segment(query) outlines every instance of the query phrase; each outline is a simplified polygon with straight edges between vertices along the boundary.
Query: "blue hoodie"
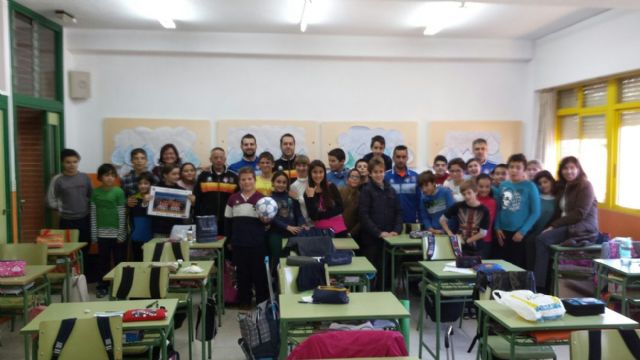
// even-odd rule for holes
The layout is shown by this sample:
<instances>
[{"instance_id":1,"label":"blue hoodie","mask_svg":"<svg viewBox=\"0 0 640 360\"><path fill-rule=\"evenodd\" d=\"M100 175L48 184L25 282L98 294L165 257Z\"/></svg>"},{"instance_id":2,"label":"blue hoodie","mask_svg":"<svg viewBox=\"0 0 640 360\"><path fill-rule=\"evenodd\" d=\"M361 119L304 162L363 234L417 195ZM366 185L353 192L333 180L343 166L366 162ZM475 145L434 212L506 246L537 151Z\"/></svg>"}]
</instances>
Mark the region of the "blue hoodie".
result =
<instances>
[{"instance_id":1,"label":"blue hoodie","mask_svg":"<svg viewBox=\"0 0 640 360\"><path fill-rule=\"evenodd\" d=\"M444 214L445 210L455 203L450 189L443 187L438 187L433 195L428 195L421 193L419 205L420 217L420 221L425 230L432 228L440 231L442 228L439 221L440 217Z\"/></svg>"},{"instance_id":2,"label":"blue hoodie","mask_svg":"<svg viewBox=\"0 0 640 360\"><path fill-rule=\"evenodd\" d=\"M501 183L496 199L498 207L498 211L495 223L495 229L516 232L526 235L531 229L540 216L540 198L538 188L533 182L527 180L516 183L507 180Z\"/></svg>"},{"instance_id":3,"label":"blue hoodie","mask_svg":"<svg viewBox=\"0 0 640 360\"><path fill-rule=\"evenodd\" d=\"M278 205L278 211L272 222L272 230L284 236L292 235L287 230L287 226L301 226L305 224L305 220L300 209L300 205L298 201L290 197L287 192L279 192L273 191L271 195Z\"/></svg>"},{"instance_id":4,"label":"blue hoodie","mask_svg":"<svg viewBox=\"0 0 640 360\"><path fill-rule=\"evenodd\" d=\"M402 209L403 221L405 223L418 223L418 203L420 196L420 192L417 186L418 173L407 168L404 176L402 176L396 172L395 168L394 168L385 172L384 180L388 182L394 189L399 197Z\"/></svg>"},{"instance_id":5,"label":"blue hoodie","mask_svg":"<svg viewBox=\"0 0 640 360\"><path fill-rule=\"evenodd\" d=\"M338 171L330 171L332 170L327 171L326 178L327 176L327 181L334 184L337 188L341 188L345 186L349 171L349 169L343 167L343 169Z\"/></svg>"}]
</instances>

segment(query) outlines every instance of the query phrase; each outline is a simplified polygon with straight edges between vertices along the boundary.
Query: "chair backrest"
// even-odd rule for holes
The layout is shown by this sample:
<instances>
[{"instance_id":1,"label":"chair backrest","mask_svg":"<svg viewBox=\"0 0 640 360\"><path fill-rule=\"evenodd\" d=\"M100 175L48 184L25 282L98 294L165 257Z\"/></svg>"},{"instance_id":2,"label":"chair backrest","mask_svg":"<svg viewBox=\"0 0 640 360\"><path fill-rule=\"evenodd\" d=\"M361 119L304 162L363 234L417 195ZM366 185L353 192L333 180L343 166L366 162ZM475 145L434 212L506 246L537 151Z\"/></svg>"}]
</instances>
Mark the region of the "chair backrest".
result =
<instances>
[{"instance_id":1,"label":"chair backrest","mask_svg":"<svg viewBox=\"0 0 640 360\"><path fill-rule=\"evenodd\" d=\"M429 237L425 235L422 239L422 254L424 260L454 260L456 258L454 249L450 239L448 235L435 235L434 238L433 248L433 253L430 259L429 259L428 255L429 251Z\"/></svg>"},{"instance_id":2,"label":"chair backrest","mask_svg":"<svg viewBox=\"0 0 640 360\"><path fill-rule=\"evenodd\" d=\"M152 267L147 263L137 263L135 264L129 264L125 267L132 267L134 272L132 285L126 297L129 299L147 299L156 298L151 295ZM169 283L169 271L168 267L159 267L159 274L158 284L159 288L159 298L165 298L167 295ZM113 298L117 298L118 291L123 281L123 276L126 270L124 266L118 266L115 270L111 295Z\"/></svg>"},{"instance_id":3,"label":"chair backrest","mask_svg":"<svg viewBox=\"0 0 640 360\"><path fill-rule=\"evenodd\" d=\"M299 267L295 266L286 266L280 267L278 269L279 278L280 294L296 294L300 293L297 287L297 279L299 271ZM325 264L325 273L326 283L329 284L330 282L328 268Z\"/></svg>"},{"instance_id":4,"label":"chair backrest","mask_svg":"<svg viewBox=\"0 0 640 360\"><path fill-rule=\"evenodd\" d=\"M572 360L588 360L594 358L590 356L590 348L597 345L600 340L601 354L600 359L633 360L637 358L634 354L628 347L622 337L619 330L608 330L596 331L590 336L590 331L585 330L571 332L570 353ZM635 331L635 336L640 336L640 330L631 330L628 334L633 337L634 335L631 331ZM596 337L599 332L601 335L599 339Z\"/></svg>"},{"instance_id":5,"label":"chair backrest","mask_svg":"<svg viewBox=\"0 0 640 360\"><path fill-rule=\"evenodd\" d=\"M46 244L37 244L31 243L25 244L0 244L0 260L22 260L26 261L27 265L47 265L47 252L48 248Z\"/></svg>"},{"instance_id":6,"label":"chair backrest","mask_svg":"<svg viewBox=\"0 0 640 360\"><path fill-rule=\"evenodd\" d=\"M289 357L291 359L324 359L347 358L387 358L408 356L407 348L403 337L399 332L395 331L359 330L354 330L350 331L334 331L317 333L312 335L293 349Z\"/></svg>"},{"instance_id":7,"label":"chair backrest","mask_svg":"<svg viewBox=\"0 0 640 360\"><path fill-rule=\"evenodd\" d=\"M173 244L179 244L182 255L184 261L189 261L190 258L189 253L189 243L185 241L182 241L174 243L170 242L159 243L164 245L163 247L160 259L157 261L166 262L176 262L176 255L173 249ZM143 261L150 262L148 261L153 261L153 256L157 242L148 242L143 245Z\"/></svg>"},{"instance_id":8,"label":"chair backrest","mask_svg":"<svg viewBox=\"0 0 640 360\"><path fill-rule=\"evenodd\" d=\"M97 323L96 317L75 320L73 329L60 354L59 360L80 360L89 358L97 360L109 360ZM58 320L56 321L42 321L39 326L38 349L38 354L37 358L43 360L48 360L52 358L53 347L62 321ZM123 334L122 325L122 318L119 316L113 316L108 318L112 337L114 353L114 359L119 360L123 358L122 349L123 349L122 338Z\"/></svg>"},{"instance_id":9,"label":"chair backrest","mask_svg":"<svg viewBox=\"0 0 640 360\"><path fill-rule=\"evenodd\" d=\"M50 233L51 234L58 234L65 235L65 242L78 242L79 240L79 235L80 233L78 229L41 229L40 231L40 235L42 235L46 232ZM67 235L68 233L68 237L67 239ZM66 240L68 239L69 241Z\"/></svg>"},{"instance_id":10,"label":"chair backrest","mask_svg":"<svg viewBox=\"0 0 640 360\"><path fill-rule=\"evenodd\" d=\"M408 234L413 231L420 231L421 229L421 224L419 223L403 223L402 233Z\"/></svg>"}]
</instances>

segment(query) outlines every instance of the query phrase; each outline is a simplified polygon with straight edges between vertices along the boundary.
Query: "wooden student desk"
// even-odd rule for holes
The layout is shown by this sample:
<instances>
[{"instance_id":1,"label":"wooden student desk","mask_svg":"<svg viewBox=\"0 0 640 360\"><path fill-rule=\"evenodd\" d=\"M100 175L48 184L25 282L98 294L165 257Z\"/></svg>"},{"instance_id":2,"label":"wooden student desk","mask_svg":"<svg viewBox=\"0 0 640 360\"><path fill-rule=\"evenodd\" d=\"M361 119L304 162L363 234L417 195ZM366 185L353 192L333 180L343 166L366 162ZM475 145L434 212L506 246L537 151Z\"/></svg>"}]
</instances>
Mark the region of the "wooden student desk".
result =
<instances>
[{"instance_id":1,"label":"wooden student desk","mask_svg":"<svg viewBox=\"0 0 640 360\"><path fill-rule=\"evenodd\" d=\"M414 239L410 238L409 234L401 234L396 236L385 238L383 239L384 243L382 257L382 267L381 276L382 290L385 291L386 269L386 258L389 254L391 262L390 264L391 278L390 291L394 292L396 288L396 279L395 275L396 269L396 260L404 256L413 256L418 255L422 252L419 251L422 245L422 238Z\"/></svg>"},{"instance_id":2,"label":"wooden student desk","mask_svg":"<svg viewBox=\"0 0 640 360\"><path fill-rule=\"evenodd\" d=\"M353 293L349 294L350 303L346 304L314 304L300 303L301 294L279 295L280 319L280 359L286 359L289 330L292 325L301 324L312 322L380 319L397 320L410 317L410 313L391 292L372 292L368 293Z\"/></svg>"},{"instance_id":3,"label":"wooden student desk","mask_svg":"<svg viewBox=\"0 0 640 360\"><path fill-rule=\"evenodd\" d=\"M630 259L630 266L622 266L620 259L596 259L594 262L596 269L597 280L596 293L596 297L600 297L598 293L602 288L603 280L620 286L619 292L615 292L611 296L615 298L619 298L621 302L621 313L626 316L629 316L629 302L636 303L639 301L628 295L628 290L632 288L637 290L640 286L640 259Z\"/></svg>"},{"instance_id":4,"label":"wooden student desk","mask_svg":"<svg viewBox=\"0 0 640 360\"><path fill-rule=\"evenodd\" d=\"M419 263L423 272L422 278L425 285L421 292L420 312L418 325L419 341L419 351L418 356L422 358L422 351L423 347L437 360L440 356L441 306L442 303L448 303L472 301L471 297L473 289L475 285L476 273L465 274L456 272L444 271L444 268L447 263L455 262L455 260L440 260L436 261L420 261ZM430 348L423 338L425 315L425 298L427 292L433 293L436 312L435 343L435 350ZM483 263L492 263L501 265L507 272L526 271L504 260L483 260ZM443 297L448 298L453 299L443 299Z\"/></svg>"},{"instance_id":5,"label":"wooden student desk","mask_svg":"<svg viewBox=\"0 0 640 360\"><path fill-rule=\"evenodd\" d=\"M190 261L188 262L184 262L177 272L173 273L169 272L169 280L177 281L180 280L195 280L199 285L201 300L201 331L203 335L205 330L206 308L206 303L207 295L209 292L210 282L207 281L214 266L214 261ZM104 281L112 282L115 274L116 269L135 264L140 264L140 262L121 262L107 274L103 278ZM182 270L186 267L193 264L198 266L204 270L199 273L186 273ZM206 356L206 344L210 345L210 341L201 341L202 351L202 359L204 360ZM152 266L153 262L141 262ZM189 347L191 347L191 343L189 343Z\"/></svg>"},{"instance_id":6,"label":"wooden student desk","mask_svg":"<svg viewBox=\"0 0 640 360\"><path fill-rule=\"evenodd\" d=\"M500 324L502 329L496 329L498 334L510 343L510 359L515 359L515 345L522 346L533 345L538 346L542 344L529 341L528 333L540 331L594 330L607 329L634 329L638 327L637 322L607 308L604 314L578 317L566 314L561 319L542 322L533 322L522 319L515 311L493 300L479 300L474 302L478 308L478 318L482 336L478 354L484 359L489 359L488 338L490 321ZM560 341L546 344L551 345L568 345L569 341Z\"/></svg>"},{"instance_id":7,"label":"wooden student desk","mask_svg":"<svg viewBox=\"0 0 640 360\"><path fill-rule=\"evenodd\" d=\"M145 308L155 300L130 300L126 301L105 301L74 303L57 303L49 305L46 309L19 331L23 334L25 343L25 359L29 359L28 348L31 335L37 334L39 330L40 322L45 321L58 321L69 318L90 318L96 316L96 313L114 312L114 315L131 309L136 309ZM158 305L164 307L167 311L167 316L164 320L152 321L122 322L123 331L134 330L140 330L157 332L160 336L161 355L163 360L167 360L167 340L169 336L173 331L174 323L173 319L178 303L178 299L162 299L158 301ZM37 341L32 341L32 353L37 355ZM36 355L33 359L37 359Z\"/></svg>"},{"instance_id":8,"label":"wooden student desk","mask_svg":"<svg viewBox=\"0 0 640 360\"><path fill-rule=\"evenodd\" d=\"M63 263L65 270L64 278L65 280L63 291L63 302L68 302L70 298L70 294L72 275L72 258L73 254L76 254L78 263L80 264L81 273L84 273L84 261L81 249L89 244L85 242L71 242L69 243L65 242L62 247L56 248L49 248L47 251L47 256L54 259L58 263Z\"/></svg>"},{"instance_id":9,"label":"wooden student desk","mask_svg":"<svg viewBox=\"0 0 640 360\"><path fill-rule=\"evenodd\" d=\"M217 240L213 242L202 243L194 242L189 243L190 253L194 250L209 250L213 252L213 259L215 262L215 268L216 272L215 276L216 284L215 288L216 296L216 303L218 315L218 323L221 324L221 317L225 310L224 305L223 290L224 292L224 256L226 237L220 235ZM152 242L161 242L168 241L168 238L155 238L149 241ZM201 259L204 260L211 260L209 259ZM190 254L190 260L192 257ZM201 260L199 257L197 260ZM210 287L211 290L214 287ZM191 260L196 260L195 258Z\"/></svg>"}]
</instances>

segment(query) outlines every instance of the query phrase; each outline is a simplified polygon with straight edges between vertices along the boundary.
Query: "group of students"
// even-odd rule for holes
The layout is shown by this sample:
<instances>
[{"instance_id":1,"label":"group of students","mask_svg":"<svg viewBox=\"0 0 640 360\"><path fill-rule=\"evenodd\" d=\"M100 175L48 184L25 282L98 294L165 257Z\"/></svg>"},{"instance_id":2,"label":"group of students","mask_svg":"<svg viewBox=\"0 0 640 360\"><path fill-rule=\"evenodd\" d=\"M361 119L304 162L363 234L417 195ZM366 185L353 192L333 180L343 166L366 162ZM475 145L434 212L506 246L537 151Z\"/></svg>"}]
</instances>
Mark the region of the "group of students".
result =
<instances>
[{"instance_id":1,"label":"group of students","mask_svg":"<svg viewBox=\"0 0 640 360\"><path fill-rule=\"evenodd\" d=\"M538 286L546 287L549 245L568 241L576 245L594 240L598 233L597 206L593 190L576 157L567 157L560 162L557 180L536 161L528 162L523 154L512 154L506 164L494 164L487 159L488 149L486 139L476 139L472 145L474 157L466 162L459 158L448 160L442 155L436 156L432 169L419 174L408 168L409 150L403 145L394 147L391 158L385 154L385 138L375 135L371 140L371 152L356 162L353 169L345 169L346 154L340 147L328 152L328 169L323 161L295 153L295 137L285 133L280 139L281 158L277 159L269 152L258 153L254 135L246 134L241 140L242 159L226 167L226 151L218 146L211 150L209 167L198 169L192 163L182 163L177 148L169 143L162 147L158 164L150 171L146 152L140 148L131 151L132 170L120 179L121 187L116 186L117 170L112 164L102 164L96 173L101 185L94 190L87 175L78 171L79 154L71 149L63 150L61 156L63 172L52 179L48 194L48 205L60 212L60 228L79 228L82 240L90 239L98 244L100 278L110 270L110 266L126 259L127 238L131 243L133 261L142 260L142 245L154 237L168 237L174 224L192 223L196 216L217 216L218 233L228 237L227 246L237 270L238 296L241 305L250 305L254 290L257 302L266 300L268 292L263 260L268 254L275 265L280 257L283 238L294 236L311 227L331 230L337 238L351 236L358 242L360 255L365 256L380 272L384 238L401 234L409 224L421 223L421 228L435 233L458 234L465 254L504 259L535 272ZM147 215L151 186L191 190L192 213L188 220ZM264 196L271 196L279 206L274 219L260 218L255 205ZM106 296L107 283L98 283L97 296Z\"/></svg>"}]
</instances>

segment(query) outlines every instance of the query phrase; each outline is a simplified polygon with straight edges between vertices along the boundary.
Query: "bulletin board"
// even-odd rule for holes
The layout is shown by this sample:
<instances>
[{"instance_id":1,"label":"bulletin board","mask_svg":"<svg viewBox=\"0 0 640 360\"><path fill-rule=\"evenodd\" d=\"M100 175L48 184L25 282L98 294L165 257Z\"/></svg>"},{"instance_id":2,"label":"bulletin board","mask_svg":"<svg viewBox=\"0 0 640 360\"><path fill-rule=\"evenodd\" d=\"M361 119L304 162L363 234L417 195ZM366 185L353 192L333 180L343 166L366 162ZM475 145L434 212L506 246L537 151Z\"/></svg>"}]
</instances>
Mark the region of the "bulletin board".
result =
<instances>
[{"instance_id":1,"label":"bulletin board","mask_svg":"<svg viewBox=\"0 0 640 360\"><path fill-rule=\"evenodd\" d=\"M347 167L353 167L356 161L361 158L366 154L370 152L370 146L371 138L376 135L382 135L386 140L385 154L392 156L393 148L398 145L406 145L409 150L409 167L414 167L416 162L417 153L417 123L408 121L395 121L393 122L326 122L321 124L321 130L322 140L321 147L322 159L326 159L329 151L334 148L338 147L343 149L347 155L346 164Z\"/></svg>"},{"instance_id":2,"label":"bulletin board","mask_svg":"<svg viewBox=\"0 0 640 360\"><path fill-rule=\"evenodd\" d=\"M442 121L440 122L429 122L427 134L429 146L427 157L429 163L438 154L444 155L449 159L456 157L461 157L466 160L473 156L472 147L473 140L477 138L487 139L489 152L488 157L491 161L499 163L504 162L511 154L523 151L522 121Z\"/></svg>"},{"instance_id":3,"label":"bulletin board","mask_svg":"<svg viewBox=\"0 0 640 360\"><path fill-rule=\"evenodd\" d=\"M281 155L279 141L281 136L286 133L294 135L296 142L296 153L308 155L311 159L315 159L319 157L318 149L319 145L318 128L318 123L313 121L289 121L267 120L222 120L217 122L217 145L225 149L227 153L227 163L230 164L239 161L242 157L242 153L240 147L240 140L245 134L250 133L256 137L257 145L257 153L269 150L277 160Z\"/></svg>"},{"instance_id":4,"label":"bulletin board","mask_svg":"<svg viewBox=\"0 0 640 360\"><path fill-rule=\"evenodd\" d=\"M177 148L183 162L191 162L198 166L208 164L209 153L211 146L211 126L209 120L177 120L155 119L123 118L105 118L103 124L104 161L115 164L120 174L126 174L131 169L130 158L130 153L132 149L140 147L146 150L149 160L149 168L157 163L161 147L167 143L173 143Z\"/></svg>"}]
</instances>

